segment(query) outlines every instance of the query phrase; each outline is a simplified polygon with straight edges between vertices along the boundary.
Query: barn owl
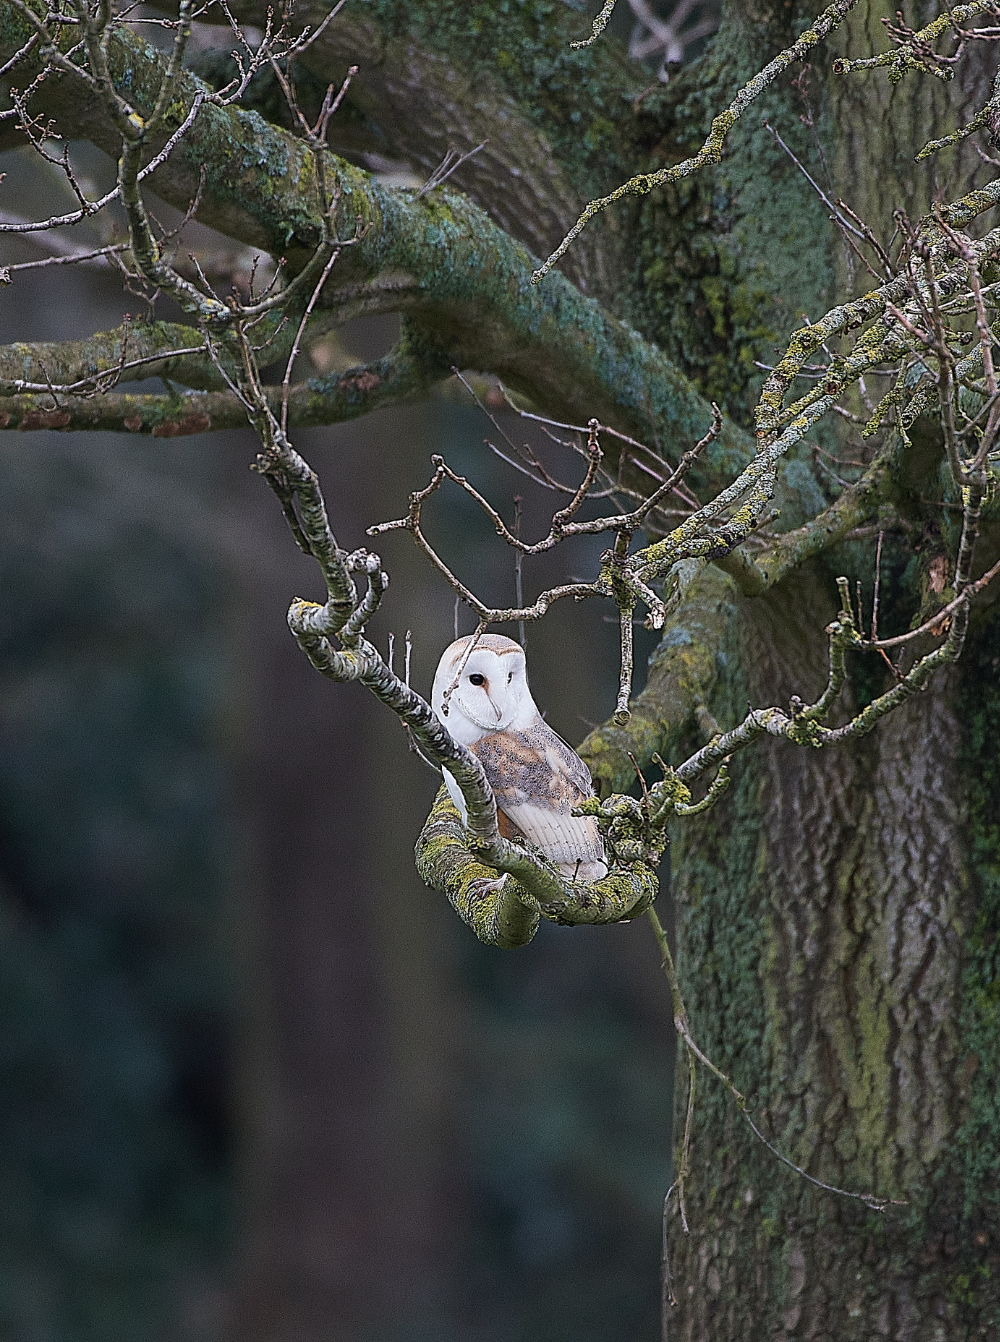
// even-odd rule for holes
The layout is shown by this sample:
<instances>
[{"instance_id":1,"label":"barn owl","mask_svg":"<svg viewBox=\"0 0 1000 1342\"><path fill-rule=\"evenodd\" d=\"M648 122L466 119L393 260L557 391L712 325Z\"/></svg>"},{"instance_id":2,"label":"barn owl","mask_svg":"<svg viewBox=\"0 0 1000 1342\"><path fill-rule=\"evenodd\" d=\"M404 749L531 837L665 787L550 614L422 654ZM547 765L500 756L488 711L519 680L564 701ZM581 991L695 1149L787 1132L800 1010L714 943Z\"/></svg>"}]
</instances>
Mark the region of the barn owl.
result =
<instances>
[{"instance_id":1,"label":"barn owl","mask_svg":"<svg viewBox=\"0 0 1000 1342\"><path fill-rule=\"evenodd\" d=\"M505 838L526 837L565 875L585 880L601 880L608 872L602 841L594 818L571 816L571 810L593 794L592 779L585 763L543 720L528 688L524 652L516 642L498 634L481 635L463 667L445 708L445 697L475 636L457 639L442 654L433 682L432 706L453 737L479 757L496 798L500 831ZM453 777L444 769L445 785L466 824L467 806Z\"/></svg>"}]
</instances>

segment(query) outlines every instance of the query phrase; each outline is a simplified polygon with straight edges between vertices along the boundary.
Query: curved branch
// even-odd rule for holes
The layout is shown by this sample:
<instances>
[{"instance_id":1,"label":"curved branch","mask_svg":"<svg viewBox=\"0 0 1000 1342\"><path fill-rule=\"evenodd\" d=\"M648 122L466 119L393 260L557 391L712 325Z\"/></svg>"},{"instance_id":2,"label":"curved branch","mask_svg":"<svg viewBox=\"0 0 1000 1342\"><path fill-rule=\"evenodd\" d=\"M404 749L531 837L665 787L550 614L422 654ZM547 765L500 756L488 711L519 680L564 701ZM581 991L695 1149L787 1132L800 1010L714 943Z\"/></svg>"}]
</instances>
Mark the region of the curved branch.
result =
<instances>
[{"instance_id":1,"label":"curved branch","mask_svg":"<svg viewBox=\"0 0 1000 1342\"><path fill-rule=\"evenodd\" d=\"M483 943L511 950L526 944L534 937L539 921L538 907L517 882L507 877L498 879L495 871L476 859L467 847L468 840L458 812L451 802L446 789L441 788L415 846L416 868L425 884L446 894L457 913Z\"/></svg>"},{"instance_id":2,"label":"curved branch","mask_svg":"<svg viewBox=\"0 0 1000 1342\"><path fill-rule=\"evenodd\" d=\"M484 943L510 949L527 944L536 932L540 916L563 925L600 925L630 920L650 906L659 886L653 870L641 863L629 868L614 868L605 879L574 888L572 897L539 901L523 883L484 864L470 851L468 834L446 790L442 786L416 844L417 870L427 885L446 894L458 914Z\"/></svg>"},{"instance_id":3,"label":"curved branch","mask_svg":"<svg viewBox=\"0 0 1000 1342\"><path fill-rule=\"evenodd\" d=\"M481 5L473 23L436 23L427 9L404 0L385 0L376 7L348 5L299 60L324 85L339 81L349 64L361 66L346 100L354 114L347 123L332 126L331 144L349 155L377 154L409 163L426 179L442 161L451 145L464 150L487 142L450 180L535 254L547 255L576 218L581 197L610 187L624 167L635 122L631 99L643 89L643 75L618 42L604 42L590 52L572 52L569 39L579 35L580 15L561 5L548 10L541 25L531 10ZM615 284L621 237L611 230L595 230L571 261L570 277L593 294L607 294ZM294 11L294 27L319 24L327 8L325 0L300 0ZM263 27L268 9L263 0L246 0L231 7L240 17ZM549 69L547 97L537 99L537 56ZM603 134L590 137L586 129L599 118Z\"/></svg>"}]
</instances>

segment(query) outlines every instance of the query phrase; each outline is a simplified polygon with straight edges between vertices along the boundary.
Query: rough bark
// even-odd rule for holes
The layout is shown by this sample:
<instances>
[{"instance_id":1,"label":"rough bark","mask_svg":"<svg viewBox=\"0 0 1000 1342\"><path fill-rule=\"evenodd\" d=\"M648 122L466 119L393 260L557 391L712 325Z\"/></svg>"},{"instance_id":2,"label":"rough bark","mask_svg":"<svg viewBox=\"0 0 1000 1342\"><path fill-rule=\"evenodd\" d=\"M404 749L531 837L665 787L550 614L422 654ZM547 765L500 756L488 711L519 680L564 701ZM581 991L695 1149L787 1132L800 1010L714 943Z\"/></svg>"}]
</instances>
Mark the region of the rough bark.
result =
<instances>
[{"instance_id":1,"label":"rough bark","mask_svg":"<svg viewBox=\"0 0 1000 1342\"><path fill-rule=\"evenodd\" d=\"M498 6L480 6L473 15L460 3L431 8L390 4L361 5L325 31L303 61L322 86L341 78L351 64L361 67L348 96L349 117L332 131L334 147L364 163L372 153L406 162L427 177L453 144L464 152L487 142L453 174L451 181L534 254L544 256L551 252L577 217L581 196L611 188L627 165L631 122L629 100L643 90L643 73L614 42L573 53L568 44L587 30L587 20L581 13L542 4L525 5L515 19ZM565 271L588 292L609 300L620 287L616 272L622 231L614 224L591 231ZM327 11L321 3L298 7L295 22L316 26ZM236 8L240 16L261 25L267 8L253 0Z\"/></svg>"},{"instance_id":2,"label":"rough bark","mask_svg":"<svg viewBox=\"0 0 1000 1342\"><path fill-rule=\"evenodd\" d=\"M972 1339L992 1332L997 1320L995 1194L984 1171L997 1168L997 1130L973 1092L979 1061L969 1031L997 1025L995 1008L969 1004L968 979L977 958L972 933L984 891L970 820L971 765L965 707L973 697L996 703L996 679L977 655L901 711L859 746L838 752L803 752L773 743L743 767L731 808L682 829L674 850L680 968L697 1041L748 1096L757 1123L784 1154L826 1184L906 1201L880 1214L815 1188L775 1162L739 1118L727 1096L711 1082L697 1130L693 1180L688 1195L689 1237L674 1224L671 1248L680 1301L669 1321L669 1337ZM796 611L822 612L830 580L802 574L753 605L753 620L742 623L744 684L753 701L782 701L823 677L821 643ZM992 646L996 620L978 632L979 647ZM967 1140L972 1113L977 1113L975 1157Z\"/></svg>"},{"instance_id":3,"label":"rough bark","mask_svg":"<svg viewBox=\"0 0 1000 1342\"><path fill-rule=\"evenodd\" d=\"M1000 1319L995 1183L1000 1161L994 1084L983 1075L982 1058L996 1056L996 827L985 819L983 773L994 778L996 747L985 724L997 721L996 616L983 615L966 660L862 743L835 753L794 751L774 742L738 765L738 781L724 808L678 831L673 852L680 972L696 1040L747 1095L760 1128L784 1154L825 1183L907 1201L880 1214L807 1184L763 1149L717 1084L705 1081L687 1212L691 1235L671 1224L671 1254L679 1301L668 1320L669 1338L970 1339L992 1335ZM925 139L960 124L970 85L983 78L972 63L954 89L932 80L897 85L812 79L812 95L839 192L868 220L886 219L896 205L917 216L935 186L957 179L969 160L912 168L912 157ZM824 681L822 626L834 614L833 565L858 561L843 555L794 575L758 601L739 603L739 676L730 676L712 702L722 724L740 717L746 702L783 704ZM885 7L861 6L837 41L838 50L856 53L877 31ZM842 251L833 249L826 264L841 287L852 281ZM683 1117L684 1081L679 1072L677 1114Z\"/></svg>"}]
</instances>

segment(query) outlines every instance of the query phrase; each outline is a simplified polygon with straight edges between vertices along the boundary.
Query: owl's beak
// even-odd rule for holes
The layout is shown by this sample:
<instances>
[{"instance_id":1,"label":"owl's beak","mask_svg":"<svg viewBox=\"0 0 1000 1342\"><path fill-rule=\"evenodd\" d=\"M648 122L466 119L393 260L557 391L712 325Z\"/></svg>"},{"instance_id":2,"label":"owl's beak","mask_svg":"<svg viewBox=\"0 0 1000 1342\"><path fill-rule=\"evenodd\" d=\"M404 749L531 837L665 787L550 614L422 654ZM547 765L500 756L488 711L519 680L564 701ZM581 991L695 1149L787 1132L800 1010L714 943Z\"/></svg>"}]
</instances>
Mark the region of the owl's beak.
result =
<instances>
[{"instance_id":1,"label":"owl's beak","mask_svg":"<svg viewBox=\"0 0 1000 1342\"><path fill-rule=\"evenodd\" d=\"M502 710L497 705L492 698L492 697L487 691L487 697L494 712L498 723L502 720L503 714Z\"/></svg>"}]
</instances>

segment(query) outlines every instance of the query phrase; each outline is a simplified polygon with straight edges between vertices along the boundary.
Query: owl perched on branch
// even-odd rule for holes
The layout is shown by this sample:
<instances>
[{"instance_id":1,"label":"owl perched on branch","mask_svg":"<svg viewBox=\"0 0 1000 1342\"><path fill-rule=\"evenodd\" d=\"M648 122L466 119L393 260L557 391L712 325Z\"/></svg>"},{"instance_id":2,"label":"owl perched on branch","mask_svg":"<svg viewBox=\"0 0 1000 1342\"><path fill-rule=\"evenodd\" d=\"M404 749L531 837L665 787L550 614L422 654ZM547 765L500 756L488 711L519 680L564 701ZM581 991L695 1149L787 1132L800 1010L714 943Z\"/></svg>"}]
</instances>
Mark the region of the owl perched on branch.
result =
<instances>
[{"instance_id":1,"label":"owl perched on branch","mask_svg":"<svg viewBox=\"0 0 1000 1342\"><path fill-rule=\"evenodd\" d=\"M571 810L593 795L592 779L586 764L543 720L528 688L524 652L517 643L499 634L461 637L444 651L433 681L432 706L453 737L479 757L496 798L500 833L508 838L524 838L537 847L565 875L583 880L600 880L609 872L602 841L594 818L573 816ZM444 769L445 784L464 822L468 822L465 801L453 777Z\"/></svg>"}]
</instances>

